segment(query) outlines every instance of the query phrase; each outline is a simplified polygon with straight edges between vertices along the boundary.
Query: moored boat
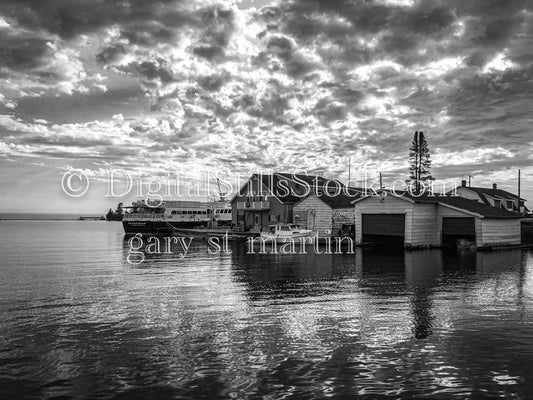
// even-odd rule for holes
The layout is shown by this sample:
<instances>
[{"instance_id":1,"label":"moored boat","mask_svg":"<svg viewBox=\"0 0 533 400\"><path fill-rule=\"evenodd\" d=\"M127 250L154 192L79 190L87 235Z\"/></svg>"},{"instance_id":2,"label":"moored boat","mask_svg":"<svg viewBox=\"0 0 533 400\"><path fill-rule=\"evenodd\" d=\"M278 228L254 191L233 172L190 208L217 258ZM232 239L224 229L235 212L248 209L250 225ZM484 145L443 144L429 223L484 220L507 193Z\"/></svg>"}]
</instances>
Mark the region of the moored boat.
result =
<instances>
[{"instance_id":1,"label":"moored boat","mask_svg":"<svg viewBox=\"0 0 533 400\"><path fill-rule=\"evenodd\" d=\"M228 227L231 223L231 207L229 203L225 201L202 202L194 201L166 201L158 202L141 200L140 202L135 202L129 207L130 211L125 213L122 222L126 234L134 234L138 233L160 235L172 235L174 231L181 230L197 230L204 231L208 229L215 229L221 227Z\"/></svg>"},{"instance_id":2,"label":"moored boat","mask_svg":"<svg viewBox=\"0 0 533 400\"><path fill-rule=\"evenodd\" d=\"M285 243L293 241L296 242L300 242L304 238L313 238L313 231L308 229L302 229L298 224L294 224L278 223L280 224L270 225L269 224L268 231L260 233L260 237L266 240L269 239L278 242Z\"/></svg>"}]
</instances>

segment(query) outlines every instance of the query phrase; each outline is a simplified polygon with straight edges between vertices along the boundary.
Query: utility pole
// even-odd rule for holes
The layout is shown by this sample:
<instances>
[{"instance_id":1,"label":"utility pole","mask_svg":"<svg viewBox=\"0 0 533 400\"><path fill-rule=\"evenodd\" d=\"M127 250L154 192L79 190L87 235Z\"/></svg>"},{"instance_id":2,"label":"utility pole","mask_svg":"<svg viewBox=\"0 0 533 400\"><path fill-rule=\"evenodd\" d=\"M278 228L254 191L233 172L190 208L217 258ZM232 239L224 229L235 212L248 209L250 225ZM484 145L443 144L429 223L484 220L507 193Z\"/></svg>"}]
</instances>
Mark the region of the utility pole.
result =
<instances>
[{"instance_id":1,"label":"utility pole","mask_svg":"<svg viewBox=\"0 0 533 400\"><path fill-rule=\"evenodd\" d=\"M351 157L349 157L348 174L348 186L350 185L351 175Z\"/></svg>"},{"instance_id":2,"label":"utility pole","mask_svg":"<svg viewBox=\"0 0 533 400\"><path fill-rule=\"evenodd\" d=\"M519 168L518 171L518 212L521 212L521 172Z\"/></svg>"},{"instance_id":3,"label":"utility pole","mask_svg":"<svg viewBox=\"0 0 533 400\"><path fill-rule=\"evenodd\" d=\"M415 174L416 186L416 190L417 194L419 192L420 184L419 179L420 181L420 157L421 159L420 153L419 136L418 132L415 132L416 153L416 169Z\"/></svg>"},{"instance_id":4,"label":"utility pole","mask_svg":"<svg viewBox=\"0 0 533 400\"><path fill-rule=\"evenodd\" d=\"M471 175L468 175L468 187L471 187L471 177L472 179Z\"/></svg>"}]
</instances>

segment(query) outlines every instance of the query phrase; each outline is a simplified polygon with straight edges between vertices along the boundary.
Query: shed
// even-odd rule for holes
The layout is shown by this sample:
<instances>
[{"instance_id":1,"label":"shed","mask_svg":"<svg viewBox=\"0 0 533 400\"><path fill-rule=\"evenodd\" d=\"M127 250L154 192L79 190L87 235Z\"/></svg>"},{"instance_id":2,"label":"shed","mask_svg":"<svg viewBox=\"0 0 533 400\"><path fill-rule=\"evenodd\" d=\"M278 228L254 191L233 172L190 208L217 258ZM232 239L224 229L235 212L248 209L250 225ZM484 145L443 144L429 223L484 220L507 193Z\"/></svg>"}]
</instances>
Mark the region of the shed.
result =
<instances>
[{"instance_id":1,"label":"shed","mask_svg":"<svg viewBox=\"0 0 533 400\"><path fill-rule=\"evenodd\" d=\"M373 242L397 243L409 248L428 247L437 247L454 243L458 239L467 239L473 242L477 248L515 245L520 244L520 221L522 215L456 196L426 196L414 197L405 193L395 194L388 192L384 192L379 196L365 196L354 202L355 214L356 243Z\"/></svg>"},{"instance_id":2,"label":"shed","mask_svg":"<svg viewBox=\"0 0 533 400\"><path fill-rule=\"evenodd\" d=\"M302 200L294 206L293 213L293 220L300 225L317 232L319 237L333 237L347 235L354 235L355 231L355 214L353 205L353 201L362 196L356 189L350 189L343 193L334 195L328 194L322 194L320 195L312 194Z\"/></svg>"}]
</instances>

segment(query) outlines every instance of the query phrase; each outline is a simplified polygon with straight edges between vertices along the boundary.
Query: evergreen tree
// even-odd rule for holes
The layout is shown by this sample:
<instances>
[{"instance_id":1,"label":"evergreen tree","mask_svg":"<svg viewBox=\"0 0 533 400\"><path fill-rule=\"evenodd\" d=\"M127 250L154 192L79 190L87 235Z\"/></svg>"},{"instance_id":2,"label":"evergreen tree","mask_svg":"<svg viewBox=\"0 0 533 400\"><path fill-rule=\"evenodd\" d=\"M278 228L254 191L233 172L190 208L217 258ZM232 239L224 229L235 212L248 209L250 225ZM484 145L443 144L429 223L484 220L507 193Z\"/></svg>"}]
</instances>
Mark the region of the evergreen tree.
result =
<instances>
[{"instance_id":1,"label":"evergreen tree","mask_svg":"<svg viewBox=\"0 0 533 400\"><path fill-rule=\"evenodd\" d=\"M434 180L430 173L431 162L431 158L428 144L422 131L415 131L411 145L409 155L410 179L406 182L410 183L414 182L414 193L420 193L423 182Z\"/></svg>"}]
</instances>

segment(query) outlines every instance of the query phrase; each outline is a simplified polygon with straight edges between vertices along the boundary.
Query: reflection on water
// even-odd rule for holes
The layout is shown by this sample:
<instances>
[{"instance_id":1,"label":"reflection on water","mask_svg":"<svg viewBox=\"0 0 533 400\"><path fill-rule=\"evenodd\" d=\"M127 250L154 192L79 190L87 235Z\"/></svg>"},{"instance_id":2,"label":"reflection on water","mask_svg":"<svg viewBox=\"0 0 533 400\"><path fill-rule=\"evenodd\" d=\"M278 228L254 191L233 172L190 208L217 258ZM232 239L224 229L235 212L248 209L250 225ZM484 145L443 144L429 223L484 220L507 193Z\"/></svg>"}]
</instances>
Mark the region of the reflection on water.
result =
<instances>
[{"instance_id":1,"label":"reflection on water","mask_svg":"<svg viewBox=\"0 0 533 400\"><path fill-rule=\"evenodd\" d=\"M406 252L357 249L356 254L316 255L247 254L245 243L231 243L231 254L208 254L206 242L194 241L183 259L175 246L171 254L147 254L144 262L136 266L127 263L128 245L123 239L120 224L70 221L2 222L0 233L1 269L0 278L0 398L206 398L368 398L385 397L474 398L493 396L528 399L533 391L533 318L533 253L517 250L491 253L427 251Z\"/></svg>"}]
</instances>

